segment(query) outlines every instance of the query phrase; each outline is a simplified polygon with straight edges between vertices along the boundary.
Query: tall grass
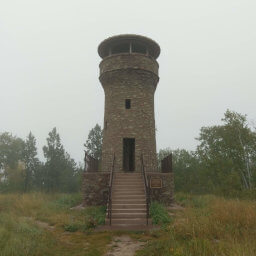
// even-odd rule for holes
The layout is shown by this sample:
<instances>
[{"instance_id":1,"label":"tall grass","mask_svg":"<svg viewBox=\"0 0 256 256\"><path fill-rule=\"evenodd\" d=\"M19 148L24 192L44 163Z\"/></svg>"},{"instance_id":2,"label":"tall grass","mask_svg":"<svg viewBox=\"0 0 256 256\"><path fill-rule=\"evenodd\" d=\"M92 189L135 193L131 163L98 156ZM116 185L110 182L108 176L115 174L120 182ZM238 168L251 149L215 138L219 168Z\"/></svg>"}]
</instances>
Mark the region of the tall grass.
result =
<instances>
[{"instance_id":1,"label":"tall grass","mask_svg":"<svg viewBox=\"0 0 256 256\"><path fill-rule=\"evenodd\" d=\"M152 202L150 206L150 216L152 219L152 223L158 225L165 225L170 223L171 221L171 219L166 208L161 204L157 202Z\"/></svg>"},{"instance_id":2,"label":"tall grass","mask_svg":"<svg viewBox=\"0 0 256 256\"><path fill-rule=\"evenodd\" d=\"M114 236L122 235L122 232L114 233L109 232L95 233L90 231L94 226L104 222L105 212L104 207L93 207L80 211L74 211L69 208L82 202L80 195L30 193L21 195L15 194L0 195L0 256L74 256L78 255L89 256L100 256L105 254L108 249L107 246ZM195 196L184 194L177 194L176 199L178 203L184 206L184 210L175 210L170 223L167 210L162 206L154 202L151 207L151 214L154 221L165 225L165 229L143 233L131 233L130 235L139 240L147 241L145 248L137 252L137 256L252 256L256 256L256 201L229 199L213 196ZM49 228L38 225L38 221L48 223ZM51 225L55 227L50 229Z\"/></svg>"},{"instance_id":3,"label":"tall grass","mask_svg":"<svg viewBox=\"0 0 256 256\"><path fill-rule=\"evenodd\" d=\"M256 256L256 201L245 201L220 198L213 196L188 196L184 195L177 195L181 203L186 206L184 210L177 213L173 223L169 225L168 229L159 236L157 240L152 240L147 247L138 253L138 255L156 256L160 255L189 256Z\"/></svg>"},{"instance_id":4,"label":"tall grass","mask_svg":"<svg viewBox=\"0 0 256 256\"><path fill-rule=\"evenodd\" d=\"M36 255L41 256L45 255L49 256L68 255L84 255L88 256L92 255L99 256L106 250L106 245L111 239L108 234L90 235L84 232L104 221L105 213L105 209L101 207L94 207L79 211L70 210L71 207L81 203L81 196L78 194L54 194L33 193L29 194L10 194L0 195L0 256L31 256ZM67 231L81 231L74 233L64 232Z\"/></svg>"}]
</instances>

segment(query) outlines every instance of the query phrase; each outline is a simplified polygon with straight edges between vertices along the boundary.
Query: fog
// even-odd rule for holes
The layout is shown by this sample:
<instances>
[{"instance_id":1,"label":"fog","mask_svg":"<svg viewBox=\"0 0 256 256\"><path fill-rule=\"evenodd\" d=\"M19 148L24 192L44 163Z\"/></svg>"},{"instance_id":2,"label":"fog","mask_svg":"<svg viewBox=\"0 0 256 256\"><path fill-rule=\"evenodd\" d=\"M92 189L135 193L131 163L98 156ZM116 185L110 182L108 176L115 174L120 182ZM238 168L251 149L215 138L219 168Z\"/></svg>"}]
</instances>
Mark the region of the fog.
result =
<instances>
[{"instance_id":1,"label":"fog","mask_svg":"<svg viewBox=\"0 0 256 256\"><path fill-rule=\"evenodd\" d=\"M155 110L157 133L157 149L168 147L194 150L198 142L194 139L199 135L200 127L218 124L227 108L247 115L250 122L256 119L256 14L256 0L197 0L165 1L133 0L127 1L101 0L88 1L26 0L19 1L7 0L0 0L0 133L6 131L25 139L30 130L36 137L40 156L42 159L42 146L46 144L46 138L53 127L57 127L65 148L76 161L82 161L83 153L83 145L91 128L98 122L102 126L104 110L104 93L98 79L100 58L97 53L97 48L100 42L110 36L129 33L147 36L158 42L161 48L161 53L158 59L160 80L155 95Z\"/></svg>"}]
</instances>

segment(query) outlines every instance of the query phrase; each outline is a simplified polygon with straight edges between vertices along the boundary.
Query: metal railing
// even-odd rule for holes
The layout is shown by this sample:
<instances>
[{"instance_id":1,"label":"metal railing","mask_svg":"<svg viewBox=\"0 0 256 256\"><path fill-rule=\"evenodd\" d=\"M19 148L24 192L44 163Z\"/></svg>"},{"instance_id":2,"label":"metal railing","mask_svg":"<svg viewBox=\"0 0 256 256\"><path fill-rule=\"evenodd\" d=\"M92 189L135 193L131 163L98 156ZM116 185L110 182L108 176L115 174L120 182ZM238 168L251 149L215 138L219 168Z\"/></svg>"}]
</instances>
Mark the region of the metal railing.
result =
<instances>
[{"instance_id":1,"label":"metal railing","mask_svg":"<svg viewBox=\"0 0 256 256\"><path fill-rule=\"evenodd\" d=\"M84 161L84 171L87 172L97 172L99 169L99 160L94 158L95 157L92 157L87 151L83 151L85 152Z\"/></svg>"},{"instance_id":2,"label":"metal railing","mask_svg":"<svg viewBox=\"0 0 256 256\"><path fill-rule=\"evenodd\" d=\"M115 155L114 153L113 157L111 169L110 174L109 189L108 206L108 211L109 225L113 224L112 223L112 185L113 181L114 169L115 159Z\"/></svg>"},{"instance_id":3,"label":"metal railing","mask_svg":"<svg viewBox=\"0 0 256 256\"><path fill-rule=\"evenodd\" d=\"M144 161L143 156L143 154L141 154L141 158L142 174L144 182L145 191L146 195L146 212L147 226L148 224L149 215L150 199L150 190L147 177L145 169Z\"/></svg>"}]
</instances>

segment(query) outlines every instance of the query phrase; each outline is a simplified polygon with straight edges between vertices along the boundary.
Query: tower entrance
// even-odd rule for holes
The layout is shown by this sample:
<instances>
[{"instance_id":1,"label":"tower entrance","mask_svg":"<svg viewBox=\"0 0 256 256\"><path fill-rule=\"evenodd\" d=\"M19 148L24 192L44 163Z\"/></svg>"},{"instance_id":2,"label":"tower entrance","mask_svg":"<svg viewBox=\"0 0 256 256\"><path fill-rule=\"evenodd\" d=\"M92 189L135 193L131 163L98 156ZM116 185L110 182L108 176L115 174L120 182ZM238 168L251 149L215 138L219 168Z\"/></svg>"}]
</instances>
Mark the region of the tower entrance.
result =
<instances>
[{"instance_id":1,"label":"tower entrance","mask_svg":"<svg viewBox=\"0 0 256 256\"><path fill-rule=\"evenodd\" d=\"M123 138L123 169L124 171L133 172L135 169L135 138Z\"/></svg>"}]
</instances>

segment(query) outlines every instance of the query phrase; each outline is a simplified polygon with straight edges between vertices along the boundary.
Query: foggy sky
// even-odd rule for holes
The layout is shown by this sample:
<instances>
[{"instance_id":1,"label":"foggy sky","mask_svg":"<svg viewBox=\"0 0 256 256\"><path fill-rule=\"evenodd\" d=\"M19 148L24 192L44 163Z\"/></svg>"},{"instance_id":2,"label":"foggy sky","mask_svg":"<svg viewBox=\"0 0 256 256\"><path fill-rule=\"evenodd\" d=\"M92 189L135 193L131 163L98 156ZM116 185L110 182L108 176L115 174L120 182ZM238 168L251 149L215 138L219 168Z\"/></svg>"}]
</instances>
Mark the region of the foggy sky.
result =
<instances>
[{"instance_id":1,"label":"foggy sky","mask_svg":"<svg viewBox=\"0 0 256 256\"><path fill-rule=\"evenodd\" d=\"M161 53L158 60L160 67L159 71L160 79L155 96L155 108L158 149L167 147L194 150L198 142L194 139L199 135L200 127L218 124L227 108L248 115L249 121L256 120L256 0L250 0L159 0L132 0L128 1L116 0L91 0L58 0L0 0L0 132L8 131L25 139L30 130L35 135L40 155L42 158L42 146L46 144L46 138L53 127L57 127L65 148L76 161L82 161L83 153L83 145L91 128L98 122L102 126L104 110L104 93L98 79L100 58L97 53L98 44L107 37L119 34L129 33L147 36L158 42L161 48Z\"/></svg>"}]
</instances>

